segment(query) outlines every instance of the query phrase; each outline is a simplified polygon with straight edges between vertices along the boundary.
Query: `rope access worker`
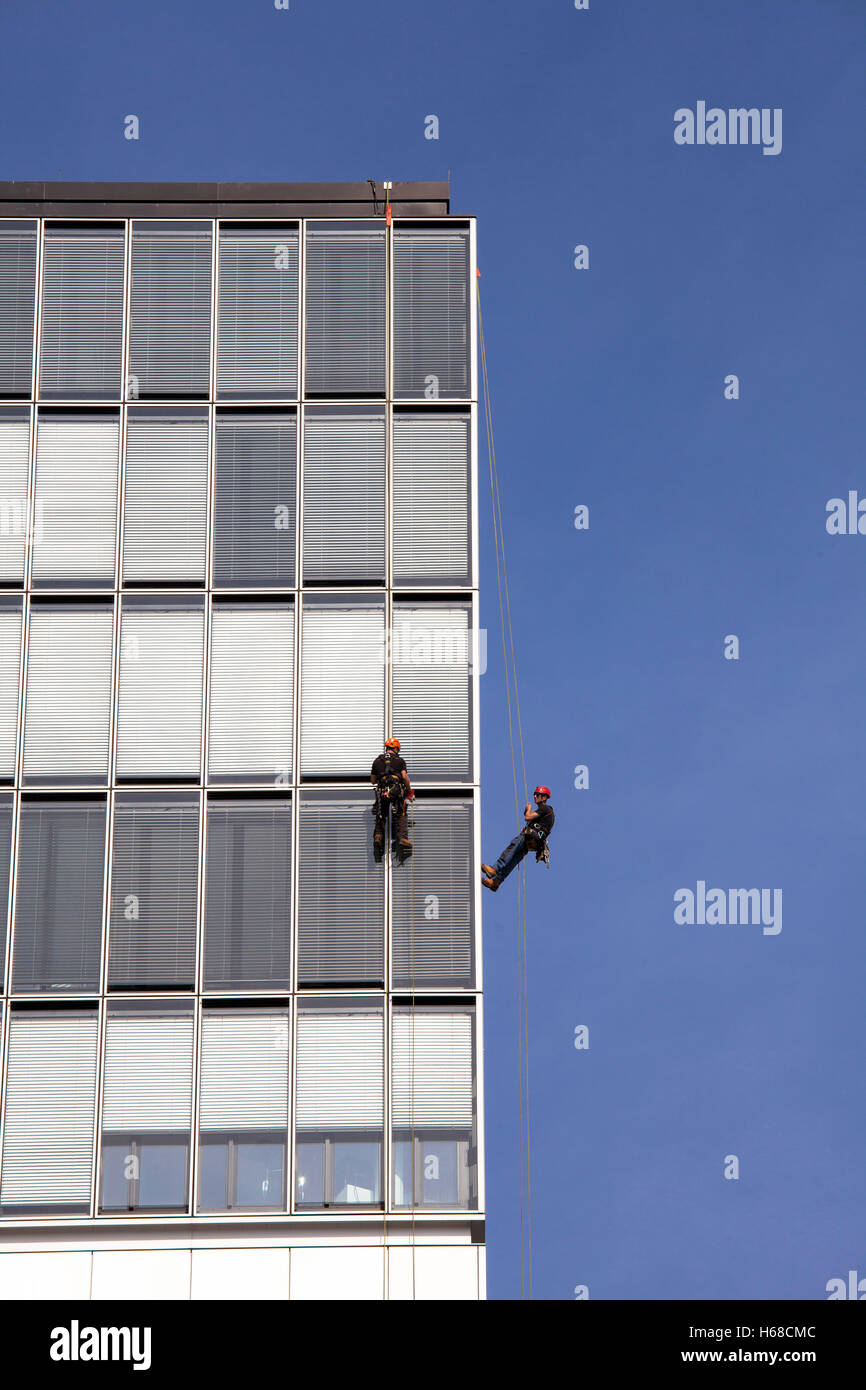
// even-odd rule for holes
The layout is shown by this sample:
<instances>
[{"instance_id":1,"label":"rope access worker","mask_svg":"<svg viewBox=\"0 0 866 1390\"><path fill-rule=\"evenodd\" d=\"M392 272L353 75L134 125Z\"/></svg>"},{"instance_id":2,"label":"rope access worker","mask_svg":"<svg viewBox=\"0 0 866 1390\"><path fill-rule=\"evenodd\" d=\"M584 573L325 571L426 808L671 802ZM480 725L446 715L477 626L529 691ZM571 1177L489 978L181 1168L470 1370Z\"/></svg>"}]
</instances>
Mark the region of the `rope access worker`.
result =
<instances>
[{"instance_id":1,"label":"rope access worker","mask_svg":"<svg viewBox=\"0 0 866 1390\"><path fill-rule=\"evenodd\" d=\"M530 802L526 804L524 814L526 825L512 840L500 856L495 867L482 863L482 884L494 892L528 852L535 850L537 862L549 862L549 852L547 841L554 824L555 816L553 809L548 803L550 788L539 784L534 791L536 809L532 810Z\"/></svg>"},{"instance_id":2,"label":"rope access worker","mask_svg":"<svg viewBox=\"0 0 866 1390\"><path fill-rule=\"evenodd\" d=\"M412 789L405 762L400 755L400 741L394 737L385 740L385 751L374 760L371 770L371 783L376 787L376 801L372 811L375 817L373 848L375 863L381 863L384 854L385 836L389 811L391 819L392 847L399 863L403 863L412 855L412 844L408 837L406 801L414 799L415 794Z\"/></svg>"}]
</instances>

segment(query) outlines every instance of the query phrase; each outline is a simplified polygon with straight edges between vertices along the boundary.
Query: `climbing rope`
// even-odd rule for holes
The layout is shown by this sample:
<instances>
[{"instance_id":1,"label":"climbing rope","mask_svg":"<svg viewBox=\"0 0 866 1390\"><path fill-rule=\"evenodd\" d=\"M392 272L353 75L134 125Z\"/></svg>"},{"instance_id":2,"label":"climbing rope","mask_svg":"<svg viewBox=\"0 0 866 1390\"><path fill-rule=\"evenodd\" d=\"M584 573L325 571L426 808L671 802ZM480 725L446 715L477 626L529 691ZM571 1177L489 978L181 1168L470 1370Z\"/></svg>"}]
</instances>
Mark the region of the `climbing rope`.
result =
<instances>
[{"instance_id":1,"label":"climbing rope","mask_svg":"<svg viewBox=\"0 0 866 1390\"><path fill-rule=\"evenodd\" d=\"M482 390L488 453L498 596L506 689L506 700L515 808L518 827L521 823L514 735L514 726L516 722L525 805L528 800L524 745L520 710L516 659L511 614L498 473L493 430L492 409L479 284L476 275L476 291L482 376ZM532 1298L531 1185L530 1103L528 1040L528 998L526 904L527 881L525 861L518 867L517 922L517 952L518 1080L520 1123L520 1227L521 1249L521 1296ZM514 709L512 716L512 688Z\"/></svg>"}]
</instances>

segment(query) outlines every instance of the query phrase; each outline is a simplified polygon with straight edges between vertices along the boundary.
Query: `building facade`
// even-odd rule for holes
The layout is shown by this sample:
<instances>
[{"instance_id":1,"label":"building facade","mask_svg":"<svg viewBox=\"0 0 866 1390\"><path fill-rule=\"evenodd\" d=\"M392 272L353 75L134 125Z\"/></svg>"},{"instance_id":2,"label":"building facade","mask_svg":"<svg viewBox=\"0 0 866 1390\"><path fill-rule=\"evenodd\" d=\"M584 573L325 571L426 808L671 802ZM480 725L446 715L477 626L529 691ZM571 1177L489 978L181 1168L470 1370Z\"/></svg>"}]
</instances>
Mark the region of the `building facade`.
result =
<instances>
[{"instance_id":1,"label":"building facade","mask_svg":"<svg viewBox=\"0 0 866 1390\"><path fill-rule=\"evenodd\" d=\"M0 887L2 897L2 1090L0 1094L0 1298L484 1298L479 847L475 281L474 222L450 215L447 184L395 184L387 218L383 185L5 185L0 183ZM373 863L370 766L388 734L400 737L416 791L412 860Z\"/></svg>"}]
</instances>

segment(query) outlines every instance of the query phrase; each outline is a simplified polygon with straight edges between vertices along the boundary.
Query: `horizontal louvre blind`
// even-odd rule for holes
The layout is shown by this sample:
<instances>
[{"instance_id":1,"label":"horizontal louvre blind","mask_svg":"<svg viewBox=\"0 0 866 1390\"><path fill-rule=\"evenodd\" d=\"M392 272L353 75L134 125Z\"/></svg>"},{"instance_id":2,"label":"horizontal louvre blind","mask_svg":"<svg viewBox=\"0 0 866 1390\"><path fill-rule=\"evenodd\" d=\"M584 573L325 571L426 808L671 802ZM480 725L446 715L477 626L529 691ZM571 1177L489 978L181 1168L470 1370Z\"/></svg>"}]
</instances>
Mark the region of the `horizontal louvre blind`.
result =
<instances>
[{"instance_id":1,"label":"horizontal louvre blind","mask_svg":"<svg viewBox=\"0 0 866 1390\"><path fill-rule=\"evenodd\" d=\"M318 1014L303 1012L298 1017L297 1066L297 1129L301 1131L368 1129L382 1126L384 1113L383 1045L383 1020L380 1014L356 1014L341 1016L334 1012Z\"/></svg>"},{"instance_id":2,"label":"horizontal louvre blind","mask_svg":"<svg viewBox=\"0 0 866 1390\"><path fill-rule=\"evenodd\" d=\"M5 965L6 936L9 899L12 835L13 802L11 795L0 801L0 969ZM0 1026L2 1026L2 1010L0 1010Z\"/></svg>"},{"instance_id":3,"label":"horizontal louvre blind","mask_svg":"<svg viewBox=\"0 0 866 1390\"><path fill-rule=\"evenodd\" d=\"M205 1012L202 1021L200 1126L202 1131L286 1129L288 1122L288 1012L257 1014L243 1011L217 1014Z\"/></svg>"},{"instance_id":4,"label":"horizontal louvre blind","mask_svg":"<svg viewBox=\"0 0 866 1390\"><path fill-rule=\"evenodd\" d=\"M353 233L334 231L309 231L306 242L306 394L353 395L385 394L385 232Z\"/></svg>"},{"instance_id":5,"label":"horizontal louvre blind","mask_svg":"<svg viewBox=\"0 0 866 1390\"><path fill-rule=\"evenodd\" d=\"M211 776L217 780L228 778L284 785L290 780L292 759L294 645L294 617L292 609L244 605L233 609L216 605L213 611L209 759Z\"/></svg>"},{"instance_id":6,"label":"horizontal louvre blind","mask_svg":"<svg viewBox=\"0 0 866 1390\"><path fill-rule=\"evenodd\" d=\"M110 1016L107 1020L104 1085L103 1132L111 1133L181 1132L189 1130L191 1117L192 1080L193 1019L190 1015L166 1015L159 1017L132 1017Z\"/></svg>"},{"instance_id":7,"label":"horizontal louvre blind","mask_svg":"<svg viewBox=\"0 0 866 1390\"><path fill-rule=\"evenodd\" d=\"M431 605L415 609L396 604L393 611L392 654L392 725L399 733L414 778L467 778L470 772L470 734L469 662L471 638L468 607L442 608Z\"/></svg>"},{"instance_id":8,"label":"horizontal louvre blind","mask_svg":"<svg viewBox=\"0 0 866 1390\"><path fill-rule=\"evenodd\" d=\"M194 980L198 869L199 801L158 803L117 799L113 838L113 875L109 957L109 985L192 986Z\"/></svg>"},{"instance_id":9,"label":"horizontal louvre blind","mask_svg":"<svg viewBox=\"0 0 866 1390\"><path fill-rule=\"evenodd\" d=\"M97 1018L95 1010L92 1015L42 1016L34 1014L13 1016L10 1025L9 1055L0 1203L5 1207L36 1207L67 1206L88 1208L90 1199L97 1053Z\"/></svg>"},{"instance_id":10,"label":"horizontal louvre blind","mask_svg":"<svg viewBox=\"0 0 866 1390\"><path fill-rule=\"evenodd\" d=\"M208 810L208 848L205 916L205 988L236 987L288 986L291 919L291 807L286 803L212 801Z\"/></svg>"},{"instance_id":11,"label":"horizontal louvre blind","mask_svg":"<svg viewBox=\"0 0 866 1390\"><path fill-rule=\"evenodd\" d=\"M472 1050L472 1017L467 1013L416 1011L413 1019L411 1014L395 1013L393 1018L392 1101L392 1119L395 1126L404 1126L469 1129L473 1122Z\"/></svg>"},{"instance_id":12,"label":"horizontal louvre blind","mask_svg":"<svg viewBox=\"0 0 866 1390\"><path fill-rule=\"evenodd\" d=\"M36 230L0 226L0 397L7 396L29 397L31 393L37 247Z\"/></svg>"},{"instance_id":13,"label":"horizontal louvre blind","mask_svg":"<svg viewBox=\"0 0 866 1390\"><path fill-rule=\"evenodd\" d=\"M37 431L36 520L43 534L33 548L33 581L41 585L71 584L75 582L113 584L115 568L115 549L119 424L117 418L94 415L76 419L41 416Z\"/></svg>"},{"instance_id":14,"label":"horizontal louvre blind","mask_svg":"<svg viewBox=\"0 0 866 1390\"><path fill-rule=\"evenodd\" d=\"M293 587L295 580L297 453L297 426L295 416L254 418L250 416L217 419L216 442L217 450L214 581L217 587L270 586Z\"/></svg>"},{"instance_id":15,"label":"horizontal louvre blind","mask_svg":"<svg viewBox=\"0 0 866 1390\"><path fill-rule=\"evenodd\" d=\"M309 605L304 610L302 652L302 774L307 775L342 774L367 774L384 740L384 612L378 608L328 608Z\"/></svg>"},{"instance_id":16,"label":"horizontal louvre blind","mask_svg":"<svg viewBox=\"0 0 866 1390\"><path fill-rule=\"evenodd\" d=\"M208 447L207 419L145 418L131 415L128 422L125 483L123 572L127 582L151 579L201 581L204 577L206 534Z\"/></svg>"},{"instance_id":17,"label":"horizontal louvre blind","mask_svg":"<svg viewBox=\"0 0 866 1390\"><path fill-rule=\"evenodd\" d=\"M31 607L24 740L24 778L29 781L74 780L105 783L108 773L113 613L109 605L87 609L69 608L45 608Z\"/></svg>"},{"instance_id":18,"label":"horizontal louvre blind","mask_svg":"<svg viewBox=\"0 0 866 1390\"><path fill-rule=\"evenodd\" d=\"M395 398L441 399L470 397L469 232L397 230L394 234L394 330Z\"/></svg>"},{"instance_id":19,"label":"horizontal louvre blind","mask_svg":"<svg viewBox=\"0 0 866 1390\"><path fill-rule=\"evenodd\" d=\"M385 429L383 417L337 415L307 409L305 420L304 459L304 517L303 548L305 581L384 582L385 572Z\"/></svg>"},{"instance_id":20,"label":"horizontal louvre blind","mask_svg":"<svg viewBox=\"0 0 866 1390\"><path fill-rule=\"evenodd\" d=\"M122 617L117 750L117 776L122 777L198 777L201 763L203 619L202 611L142 610L129 608Z\"/></svg>"},{"instance_id":21,"label":"horizontal louvre blind","mask_svg":"<svg viewBox=\"0 0 866 1390\"><path fill-rule=\"evenodd\" d=\"M15 768L21 636L21 612L13 609L0 609L0 778L14 778Z\"/></svg>"},{"instance_id":22,"label":"horizontal louvre blind","mask_svg":"<svg viewBox=\"0 0 866 1390\"><path fill-rule=\"evenodd\" d=\"M132 276L130 318L129 394L132 398L208 396L209 374L212 271L211 230L150 230L135 228L132 239Z\"/></svg>"},{"instance_id":23,"label":"horizontal louvre blind","mask_svg":"<svg viewBox=\"0 0 866 1390\"><path fill-rule=\"evenodd\" d=\"M18 853L13 972L14 991L92 991L99 988L105 844L105 802L24 801L21 807Z\"/></svg>"},{"instance_id":24,"label":"horizontal louvre blind","mask_svg":"<svg viewBox=\"0 0 866 1390\"><path fill-rule=\"evenodd\" d=\"M219 236L218 396L230 399L296 397L298 374L298 231L276 227L271 230L225 230Z\"/></svg>"},{"instance_id":25,"label":"horizontal louvre blind","mask_svg":"<svg viewBox=\"0 0 866 1390\"><path fill-rule=\"evenodd\" d=\"M10 417L0 416L0 583L19 583L23 580L25 541L31 522L27 492L30 425L28 418L17 418L14 414ZM39 517L33 517L32 521L37 522Z\"/></svg>"},{"instance_id":26,"label":"horizontal louvre blind","mask_svg":"<svg viewBox=\"0 0 866 1390\"><path fill-rule=\"evenodd\" d=\"M473 831L471 804L425 799L413 803L416 824L414 862L414 924L412 914L413 877L404 873L393 875L393 966L395 987L472 987L473 975L472 903L475 877L472 871Z\"/></svg>"},{"instance_id":27,"label":"horizontal louvre blind","mask_svg":"<svg viewBox=\"0 0 866 1390\"><path fill-rule=\"evenodd\" d=\"M394 422L393 485L393 556L395 584L468 584L470 579L469 422L464 417L429 414L396 416Z\"/></svg>"},{"instance_id":28,"label":"horizontal louvre blind","mask_svg":"<svg viewBox=\"0 0 866 1390\"><path fill-rule=\"evenodd\" d=\"M384 900L382 871L373 868L371 849L373 822L370 812L370 799L360 805L357 800L312 802L302 804L300 818L300 844L298 914L299 980L305 983L330 982L378 982L384 978Z\"/></svg>"},{"instance_id":29,"label":"horizontal louvre blind","mask_svg":"<svg viewBox=\"0 0 866 1390\"><path fill-rule=\"evenodd\" d=\"M43 292L41 322L40 389L43 398L120 399L124 253L124 230L120 227L113 229L45 229L43 261Z\"/></svg>"}]
</instances>

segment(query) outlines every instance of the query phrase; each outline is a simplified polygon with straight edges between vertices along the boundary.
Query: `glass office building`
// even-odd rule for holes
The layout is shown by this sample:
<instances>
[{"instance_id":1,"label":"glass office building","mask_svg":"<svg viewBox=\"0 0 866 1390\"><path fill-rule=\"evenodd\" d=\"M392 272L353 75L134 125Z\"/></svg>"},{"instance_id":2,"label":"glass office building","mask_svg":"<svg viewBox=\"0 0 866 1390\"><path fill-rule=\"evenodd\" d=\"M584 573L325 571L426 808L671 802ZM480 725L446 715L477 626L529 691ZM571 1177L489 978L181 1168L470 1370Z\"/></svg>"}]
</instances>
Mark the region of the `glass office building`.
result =
<instances>
[{"instance_id":1,"label":"glass office building","mask_svg":"<svg viewBox=\"0 0 866 1390\"><path fill-rule=\"evenodd\" d=\"M481 1075L474 222L450 215L447 184L395 184L389 220L382 185L0 185L0 835L2 1070L0 1101L0 1298L475 1298L484 1297ZM373 863L370 765L390 733L399 736L415 787L413 859Z\"/></svg>"}]
</instances>

